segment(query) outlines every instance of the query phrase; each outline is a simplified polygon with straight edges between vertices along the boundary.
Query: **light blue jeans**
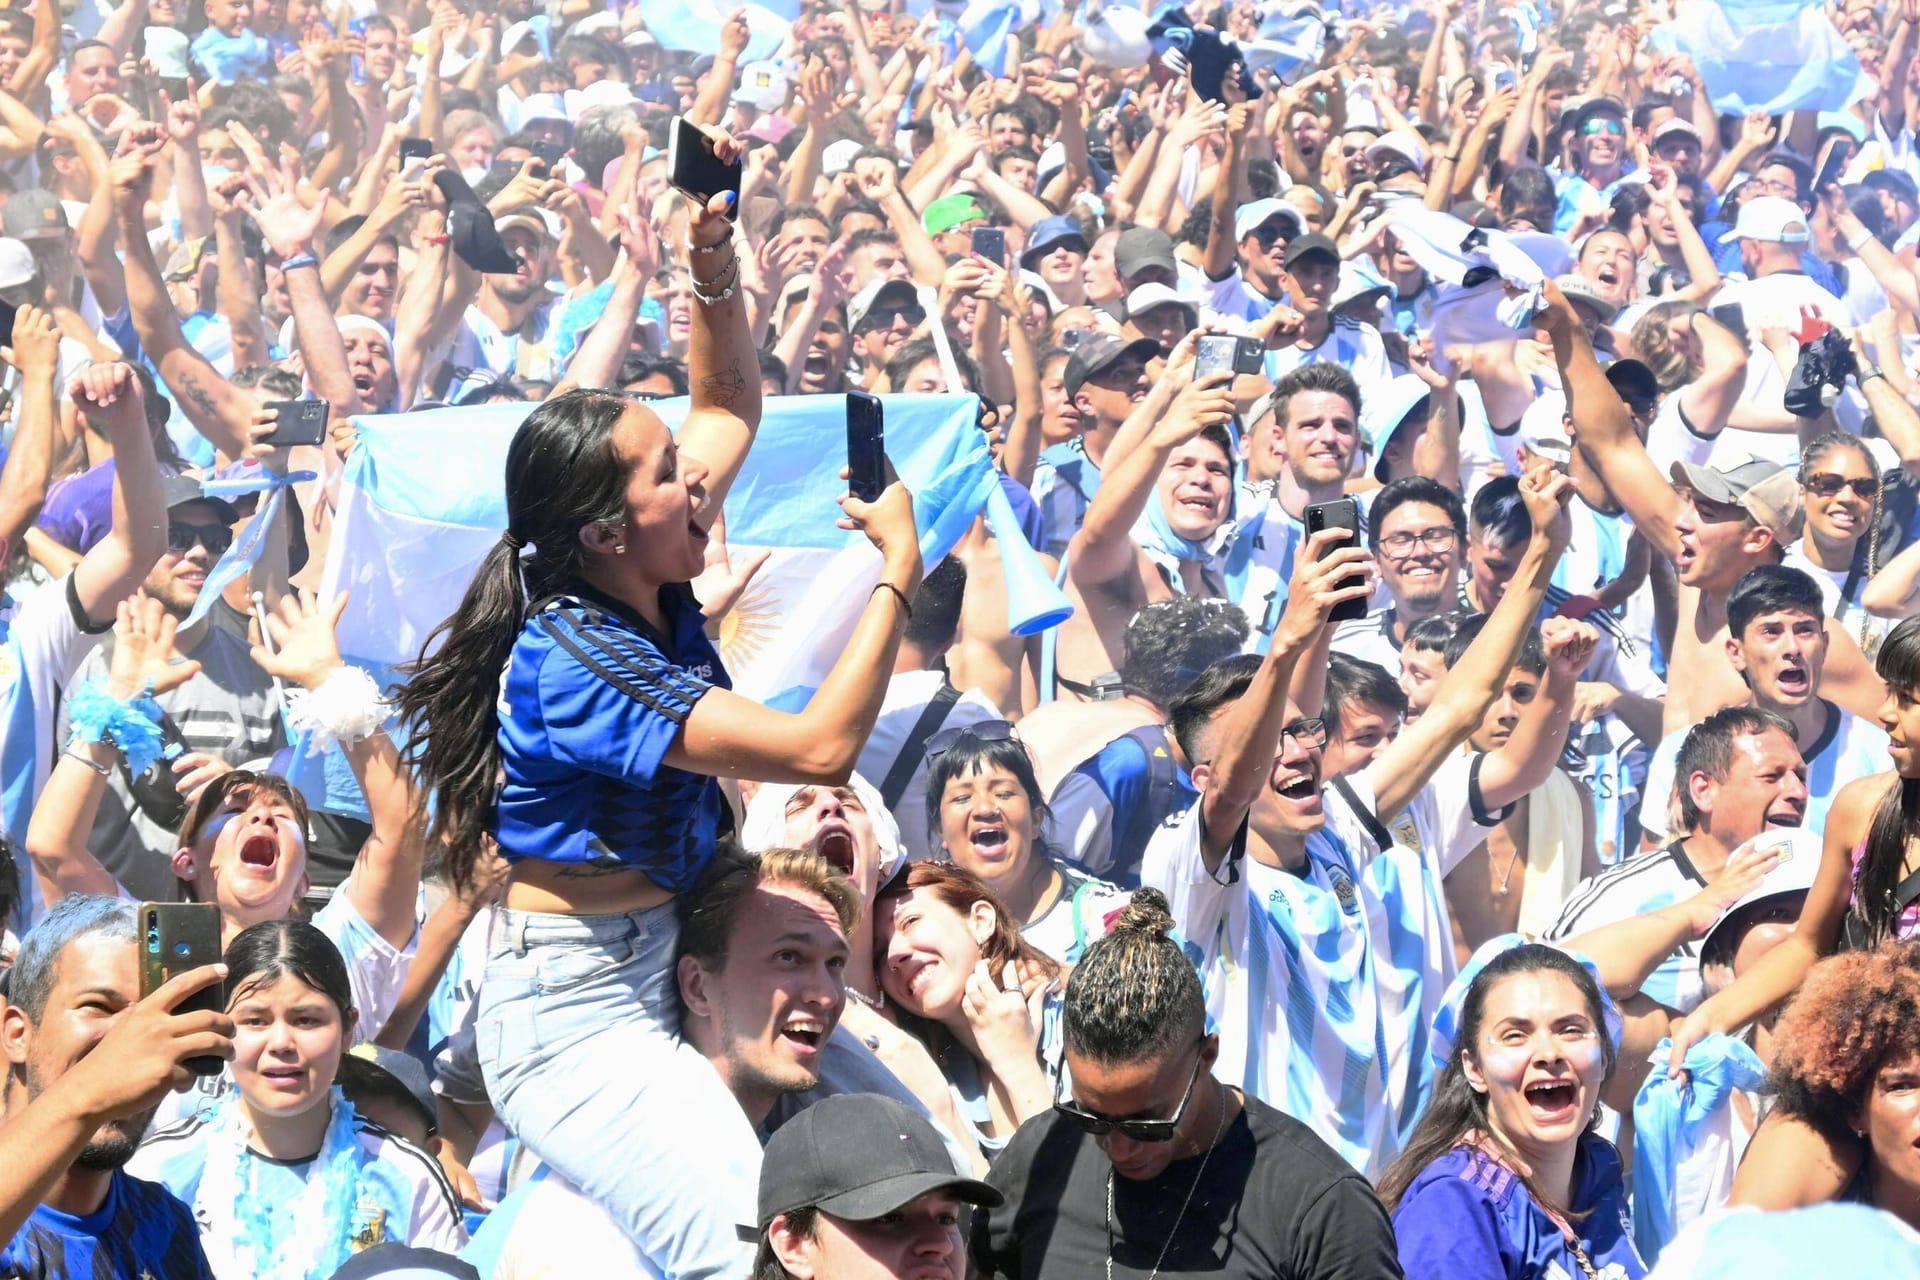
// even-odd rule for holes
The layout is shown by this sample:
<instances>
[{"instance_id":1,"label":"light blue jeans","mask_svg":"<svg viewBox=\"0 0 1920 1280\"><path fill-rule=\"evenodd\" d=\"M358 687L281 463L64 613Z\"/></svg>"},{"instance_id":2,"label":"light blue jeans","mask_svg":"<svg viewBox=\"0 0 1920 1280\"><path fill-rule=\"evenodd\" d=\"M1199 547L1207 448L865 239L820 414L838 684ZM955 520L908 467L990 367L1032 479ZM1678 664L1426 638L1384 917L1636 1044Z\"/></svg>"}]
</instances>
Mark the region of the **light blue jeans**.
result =
<instances>
[{"instance_id":1,"label":"light blue jeans","mask_svg":"<svg viewBox=\"0 0 1920 1280\"><path fill-rule=\"evenodd\" d=\"M578 916L502 911L495 924L477 1018L478 1051L490 1096L503 1123L531 1150L609 1212L669 1280L716 1280L746 1275L753 1253L735 1228L754 1224L761 1149L753 1128L711 1064L678 1036L679 1006L673 977L678 928L675 903L615 916Z\"/></svg>"}]
</instances>

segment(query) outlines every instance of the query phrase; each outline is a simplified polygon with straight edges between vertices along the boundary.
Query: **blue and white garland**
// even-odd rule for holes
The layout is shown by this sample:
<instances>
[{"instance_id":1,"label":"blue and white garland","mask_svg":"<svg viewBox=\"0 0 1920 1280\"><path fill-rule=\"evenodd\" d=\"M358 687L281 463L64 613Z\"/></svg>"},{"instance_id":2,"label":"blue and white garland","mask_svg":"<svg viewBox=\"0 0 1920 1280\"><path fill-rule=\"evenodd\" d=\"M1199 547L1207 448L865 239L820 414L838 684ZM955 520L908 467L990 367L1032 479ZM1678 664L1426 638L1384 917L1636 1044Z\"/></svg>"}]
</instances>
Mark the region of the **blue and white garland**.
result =
<instances>
[{"instance_id":1,"label":"blue and white garland","mask_svg":"<svg viewBox=\"0 0 1920 1280\"><path fill-rule=\"evenodd\" d=\"M195 1199L196 1219L205 1222L231 1218L235 1232L228 1244L235 1261L257 1280L302 1280L315 1275L331 1275L351 1255L362 1160L355 1110L337 1086L328 1091L332 1114L320 1150L312 1162L301 1194L290 1203L275 1203L256 1187L255 1157L249 1145L250 1125L244 1099L237 1090L218 1102L208 1118L206 1161Z\"/></svg>"}]
</instances>

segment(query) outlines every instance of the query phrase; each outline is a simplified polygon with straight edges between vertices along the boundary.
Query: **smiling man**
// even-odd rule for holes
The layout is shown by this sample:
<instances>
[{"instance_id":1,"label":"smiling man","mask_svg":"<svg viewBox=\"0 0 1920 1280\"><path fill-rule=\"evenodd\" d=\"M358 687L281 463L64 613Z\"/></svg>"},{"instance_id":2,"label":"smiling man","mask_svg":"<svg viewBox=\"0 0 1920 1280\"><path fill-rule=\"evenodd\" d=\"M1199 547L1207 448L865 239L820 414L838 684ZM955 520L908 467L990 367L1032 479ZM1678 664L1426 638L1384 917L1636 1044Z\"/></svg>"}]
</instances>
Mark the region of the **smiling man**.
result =
<instances>
[{"instance_id":1,"label":"smiling man","mask_svg":"<svg viewBox=\"0 0 1920 1280\"><path fill-rule=\"evenodd\" d=\"M1752 691L1751 705L1777 714L1792 723L1807 767L1804 825L1817 830L1824 826L1827 810L1840 789L1854 779L1884 770L1889 740L1880 726L1845 711L1818 694L1828 646L1823 599L1818 586L1804 571L1784 566L1761 566L1743 575L1728 598L1728 655ZM1660 742L1647 777L1641 823L1649 849L1665 842L1673 829L1668 799L1674 791L1676 764L1686 733L1677 731Z\"/></svg>"},{"instance_id":2,"label":"smiling man","mask_svg":"<svg viewBox=\"0 0 1920 1280\"><path fill-rule=\"evenodd\" d=\"M1416 623L1455 609L1461 563L1467 541L1468 515L1457 493L1436 481L1416 476L1394 480L1377 494L1369 510L1368 540L1389 596L1388 603L1360 618L1338 625L1331 645L1335 650L1376 664L1398 678L1407 633Z\"/></svg>"}]
</instances>

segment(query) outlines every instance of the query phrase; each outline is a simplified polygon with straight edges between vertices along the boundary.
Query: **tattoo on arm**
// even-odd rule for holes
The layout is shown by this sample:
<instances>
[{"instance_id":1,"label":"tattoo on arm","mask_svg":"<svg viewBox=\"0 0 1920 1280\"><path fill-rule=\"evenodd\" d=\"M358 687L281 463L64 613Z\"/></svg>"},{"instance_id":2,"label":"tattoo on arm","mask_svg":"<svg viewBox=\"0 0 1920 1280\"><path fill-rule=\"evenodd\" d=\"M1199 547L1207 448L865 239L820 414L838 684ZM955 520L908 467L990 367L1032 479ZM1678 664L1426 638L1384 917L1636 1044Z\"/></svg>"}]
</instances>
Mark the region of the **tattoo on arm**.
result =
<instances>
[{"instance_id":1,"label":"tattoo on arm","mask_svg":"<svg viewBox=\"0 0 1920 1280\"><path fill-rule=\"evenodd\" d=\"M189 374L180 376L178 389L181 396L191 403L193 407L208 418L217 420L220 416L218 405L196 376Z\"/></svg>"},{"instance_id":2,"label":"tattoo on arm","mask_svg":"<svg viewBox=\"0 0 1920 1280\"><path fill-rule=\"evenodd\" d=\"M707 396L717 408L730 408L738 399L746 387L737 358L728 368L707 375L701 379L701 385Z\"/></svg>"}]
</instances>

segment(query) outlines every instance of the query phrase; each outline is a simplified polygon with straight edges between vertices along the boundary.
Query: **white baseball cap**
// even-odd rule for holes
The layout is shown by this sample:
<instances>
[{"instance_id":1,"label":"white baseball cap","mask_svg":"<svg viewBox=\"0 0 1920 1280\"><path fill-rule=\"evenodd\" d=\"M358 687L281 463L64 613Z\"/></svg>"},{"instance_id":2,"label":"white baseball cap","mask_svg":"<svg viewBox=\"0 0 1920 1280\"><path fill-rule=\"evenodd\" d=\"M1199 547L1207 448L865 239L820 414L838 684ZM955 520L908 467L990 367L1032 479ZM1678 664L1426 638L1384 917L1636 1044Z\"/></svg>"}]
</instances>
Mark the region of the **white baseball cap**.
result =
<instances>
[{"instance_id":1,"label":"white baseball cap","mask_svg":"<svg viewBox=\"0 0 1920 1280\"><path fill-rule=\"evenodd\" d=\"M29 247L22 241L12 238L0 238L0 289L15 288L26 284L34 278L37 268Z\"/></svg>"},{"instance_id":2,"label":"white baseball cap","mask_svg":"<svg viewBox=\"0 0 1920 1280\"><path fill-rule=\"evenodd\" d=\"M1429 152L1419 136L1407 130L1395 130L1384 134L1366 148L1365 156L1376 164L1389 157L1404 158L1418 172L1425 173Z\"/></svg>"},{"instance_id":3,"label":"white baseball cap","mask_svg":"<svg viewBox=\"0 0 1920 1280\"><path fill-rule=\"evenodd\" d=\"M1235 243L1244 239L1257 228L1276 216L1283 217L1293 223L1289 239L1303 234L1305 229L1303 217L1296 207L1278 197L1267 197L1239 207L1235 215Z\"/></svg>"},{"instance_id":4,"label":"white baseball cap","mask_svg":"<svg viewBox=\"0 0 1920 1280\"><path fill-rule=\"evenodd\" d=\"M1812 239L1807 216L1798 205L1780 196L1755 196L1741 207L1735 226L1719 238L1719 243L1725 244L1743 240L1788 244L1803 244Z\"/></svg>"}]
</instances>

